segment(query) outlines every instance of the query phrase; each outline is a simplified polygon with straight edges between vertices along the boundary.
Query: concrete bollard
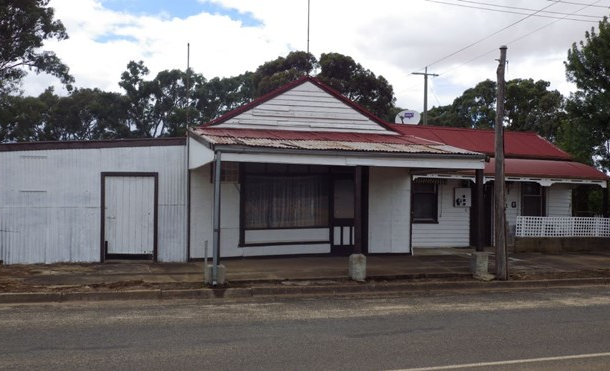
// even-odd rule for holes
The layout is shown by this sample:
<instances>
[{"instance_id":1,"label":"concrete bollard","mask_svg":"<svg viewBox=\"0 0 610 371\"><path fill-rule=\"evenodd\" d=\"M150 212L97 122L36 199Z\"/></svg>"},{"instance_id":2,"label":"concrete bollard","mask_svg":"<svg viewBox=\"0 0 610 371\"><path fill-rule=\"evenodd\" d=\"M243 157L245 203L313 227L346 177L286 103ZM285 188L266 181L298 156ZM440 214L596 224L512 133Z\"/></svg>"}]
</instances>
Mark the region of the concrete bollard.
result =
<instances>
[{"instance_id":1,"label":"concrete bollard","mask_svg":"<svg viewBox=\"0 0 610 371\"><path fill-rule=\"evenodd\" d=\"M349 258L349 275L352 280L358 281L362 282L366 280L366 256L362 254L352 254Z\"/></svg>"},{"instance_id":2,"label":"concrete bollard","mask_svg":"<svg viewBox=\"0 0 610 371\"><path fill-rule=\"evenodd\" d=\"M224 265L220 264L217 267L217 285L224 285L226 281L226 268ZM204 277L205 284L209 285L213 284L212 280L213 264L209 264L205 266Z\"/></svg>"},{"instance_id":3,"label":"concrete bollard","mask_svg":"<svg viewBox=\"0 0 610 371\"><path fill-rule=\"evenodd\" d=\"M490 280L495 277L488 272L489 253L485 252L473 252L471 255L471 260L470 269L472 274L474 278L486 280Z\"/></svg>"}]
</instances>

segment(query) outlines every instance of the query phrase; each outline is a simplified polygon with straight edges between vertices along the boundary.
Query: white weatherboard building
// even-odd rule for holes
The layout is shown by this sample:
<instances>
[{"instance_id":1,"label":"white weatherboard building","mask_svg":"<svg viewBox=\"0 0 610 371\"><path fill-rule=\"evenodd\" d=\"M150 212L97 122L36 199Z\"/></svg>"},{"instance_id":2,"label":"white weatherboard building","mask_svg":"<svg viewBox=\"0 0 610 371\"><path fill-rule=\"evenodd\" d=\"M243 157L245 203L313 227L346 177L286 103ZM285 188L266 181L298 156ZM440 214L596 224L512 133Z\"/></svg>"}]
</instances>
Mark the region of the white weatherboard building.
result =
<instances>
[{"instance_id":1,"label":"white weatherboard building","mask_svg":"<svg viewBox=\"0 0 610 371\"><path fill-rule=\"evenodd\" d=\"M298 254L411 253L413 246L472 246L473 221L473 173L482 174L486 166L486 154L448 143L402 132L372 115L314 78L304 77L190 132L186 138L73 142L0 144L0 258L5 264L71 262L97 262L118 258L148 259L161 262L180 262L203 258L208 246L208 257L216 247L220 257L237 257ZM564 192L549 191L549 212L570 213L563 205L570 188L558 185Z\"/></svg>"}]
</instances>

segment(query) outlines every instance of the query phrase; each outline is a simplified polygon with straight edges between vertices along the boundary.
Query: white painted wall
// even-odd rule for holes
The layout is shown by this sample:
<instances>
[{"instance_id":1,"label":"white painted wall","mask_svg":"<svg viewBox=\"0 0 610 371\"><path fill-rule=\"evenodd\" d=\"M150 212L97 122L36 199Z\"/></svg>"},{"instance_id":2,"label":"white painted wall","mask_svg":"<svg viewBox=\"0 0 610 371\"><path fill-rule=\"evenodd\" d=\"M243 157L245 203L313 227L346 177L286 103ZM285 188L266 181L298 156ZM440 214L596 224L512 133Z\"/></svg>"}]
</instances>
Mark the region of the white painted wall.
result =
<instances>
[{"instance_id":1,"label":"white painted wall","mask_svg":"<svg viewBox=\"0 0 610 371\"><path fill-rule=\"evenodd\" d=\"M437 247L466 247L470 246L470 207L454 207L454 188L462 188L461 181L457 180L448 180L447 184L438 186L438 223L414 223L412 227L413 229L413 247L424 247L428 248Z\"/></svg>"},{"instance_id":2,"label":"white painted wall","mask_svg":"<svg viewBox=\"0 0 610 371\"><path fill-rule=\"evenodd\" d=\"M158 261L186 261L186 145L170 146L67 149L0 152L0 238L0 257L5 264L71 262L96 262L100 260L101 200L101 172L159 172L158 235Z\"/></svg>"},{"instance_id":3,"label":"white painted wall","mask_svg":"<svg viewBox=\"0 0 610 371\"><path fill-rule=\"evenodd\" d=\"M514 231L516 223L516 217L521 215L521 183L511 183L505 187L506 193L506 221L508 225L509 231Z\"/></svg>"},{"instance_id":4,"label":"white painted wall","mask_svg":"<svg viewBox=\"0 0 610 371\"><path fill-rule=\"evenodd\" d=\"M547 188L547 215L553 217L572 217L572 196L571 185L567 184L554 184Z\"/></svg>"},{"instance_id":5,"label":"white painted wall","mask_svg":"<svg viewBox=\"0 0 610 371\"><path fill-rule=\"evenodd\" d=\"M410 199L411 185L408 170L392 168L370 168L369 173L369 218L368 247L369 253L410 253L409 239L410 231Z\"/></svg>"}]
</instances>

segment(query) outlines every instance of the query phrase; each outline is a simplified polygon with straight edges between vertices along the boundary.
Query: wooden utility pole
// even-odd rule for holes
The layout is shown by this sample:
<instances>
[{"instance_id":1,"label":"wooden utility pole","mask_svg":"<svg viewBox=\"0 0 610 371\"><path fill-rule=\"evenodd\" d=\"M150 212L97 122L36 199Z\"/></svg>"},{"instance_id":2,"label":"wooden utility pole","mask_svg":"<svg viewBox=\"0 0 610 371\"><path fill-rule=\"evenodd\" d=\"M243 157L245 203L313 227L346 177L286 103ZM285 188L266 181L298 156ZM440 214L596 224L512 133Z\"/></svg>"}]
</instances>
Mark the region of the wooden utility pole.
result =
<instances>
[{"instance_id":1,"label":"wooden utility pole","mask_svg":"<svg viewBox=\"0 0 610 371\"><path fill-rule=\"evenodd\" d=\"M427 111L428 89L428 76L439 76L438 74L434 74L430 73L427 72L427 66L425 67L425 71L424 73L418 72L414 72L411 74L418 75L423 75L424 77L424 102L423 121L423 125L427 125Z\"/></svg>"},{"instance_id":2,"label":"wooden utility pole","mask_svg":"<svg viewBox=\"0 0 610 371\"><path fill-rule=\"evenodd\" d=\"M507 46L501 46L500 49L501 54L497 71L497 98L495 128L495 178L494 182L495 196L495 209L494 232L496 251L495 257L496 263L496 279L501 280L508 280L508 259L506 245L506 226L505 222L506 218L505 183L504 154L504 132L503 123L504 119L505 75L506 56Z\"/></svg>"}]
</instances>

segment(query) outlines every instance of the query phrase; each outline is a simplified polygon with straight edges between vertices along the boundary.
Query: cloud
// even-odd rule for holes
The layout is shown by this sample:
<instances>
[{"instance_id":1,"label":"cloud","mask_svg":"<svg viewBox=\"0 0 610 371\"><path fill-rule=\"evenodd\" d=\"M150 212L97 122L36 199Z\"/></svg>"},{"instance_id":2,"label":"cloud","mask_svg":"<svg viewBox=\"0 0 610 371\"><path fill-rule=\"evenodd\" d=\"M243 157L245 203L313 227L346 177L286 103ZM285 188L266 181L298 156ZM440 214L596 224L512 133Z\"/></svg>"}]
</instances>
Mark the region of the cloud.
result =
<instances>
[{"instance_id":1,"label":"cloud","mask_svg":"<svg viewBox=\"0 0 610 371\"><path fill-rule=\"evenodd\" d=\"M326 52L338 52L349 56L378 75L382 75L393 85L399 106L419 110L423 109L423 77L411 74L429 65L429 72L441 75L430 79L430 105L449 104L465 90L486 79L494 80L500 45L507 44L509 65L506 79L521 78L543 79L551 82L551 87L567 95L573 86L565 81L563 62L572 43L583 39L586 31L597 24L494 12L464 7L465 1L445 0L457 6L422 0L401 1L389 0L363 1L311 0L309 40L310 51L317 57ZM191 0L178 11L181 2L168 0L147 9L134 8L148 2L135 0L120 8L117 0L51 0L50 4L67 29L71 39L60 42L47 42L44 48L54 50L71 69L78 87L97 87L104 90L120 91L118 85L121 74L130 60L143 60L153 75L164 69L186 69L187 43L191 45L190 66L207 78L232 76L256 69L259 65L295 50L305 50L307 46L307 0L197 0ZM493 3L516 7L544 9L566 14L574 13L584 6L533 0L527 1L498 1ZM47 85L58 85L57 79L44 75L30 75L25 81L24 88L27 94L39 94ZM578 12L600 18L608 12L606 8L590 7Z\"/></svg>"}]
</instances>

